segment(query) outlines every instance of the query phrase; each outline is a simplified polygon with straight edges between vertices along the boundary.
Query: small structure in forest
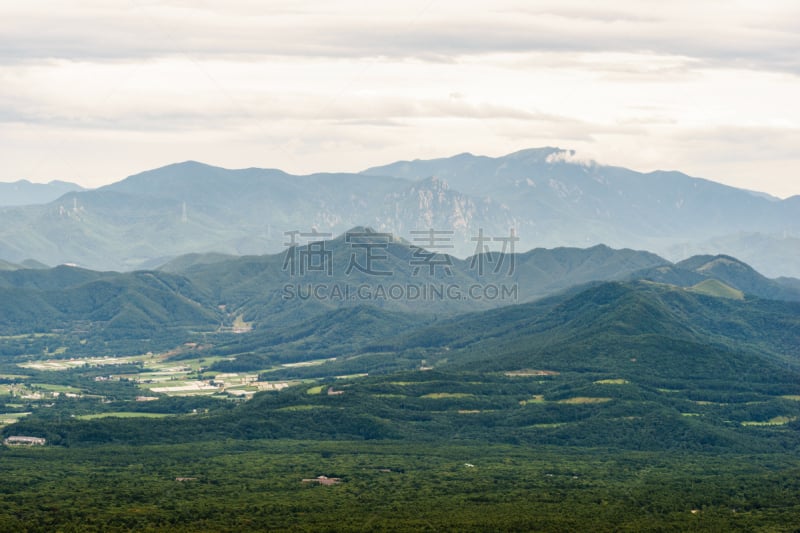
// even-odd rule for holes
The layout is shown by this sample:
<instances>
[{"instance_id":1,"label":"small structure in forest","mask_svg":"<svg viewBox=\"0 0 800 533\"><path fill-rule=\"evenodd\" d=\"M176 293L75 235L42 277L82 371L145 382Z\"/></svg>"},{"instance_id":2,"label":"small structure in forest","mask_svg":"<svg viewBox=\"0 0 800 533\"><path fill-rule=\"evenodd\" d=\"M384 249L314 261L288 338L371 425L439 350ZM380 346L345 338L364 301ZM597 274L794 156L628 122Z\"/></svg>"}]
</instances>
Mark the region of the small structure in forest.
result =
<instances>
[{"instance_id":1,"label":"small structure in forest","mask_svg":"<svg viewBox=\"0 0 800 533\"><path fill-rule=\"evenodd\" d=\"M306 479L302 479L302 483L317 483L321 485L325 485L328 486L337 484L341 482L341 478L331 478L321 475L315 478Z\"/></svg>"}]
</instances>

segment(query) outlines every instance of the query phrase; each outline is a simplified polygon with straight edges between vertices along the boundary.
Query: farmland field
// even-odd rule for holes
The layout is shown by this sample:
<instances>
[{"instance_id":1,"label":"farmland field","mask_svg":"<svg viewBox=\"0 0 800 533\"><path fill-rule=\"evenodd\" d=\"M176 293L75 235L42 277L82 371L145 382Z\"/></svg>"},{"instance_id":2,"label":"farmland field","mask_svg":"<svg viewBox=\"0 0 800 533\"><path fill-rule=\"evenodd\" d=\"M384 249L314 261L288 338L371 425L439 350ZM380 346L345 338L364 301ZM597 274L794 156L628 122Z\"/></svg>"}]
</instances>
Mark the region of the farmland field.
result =
<instances>
[{"instance_id":1,"label":"farmland field","mask_svg":"<svg viewBox=\"0 0 800 533\"><path fill-rule=\"evenodd\" d=\"M107 412L103 413L80 415L76 416L75 418L81 420L90 420L102 418L164 418L170 414L138 412Z\"/></svg>"}]
</instances>

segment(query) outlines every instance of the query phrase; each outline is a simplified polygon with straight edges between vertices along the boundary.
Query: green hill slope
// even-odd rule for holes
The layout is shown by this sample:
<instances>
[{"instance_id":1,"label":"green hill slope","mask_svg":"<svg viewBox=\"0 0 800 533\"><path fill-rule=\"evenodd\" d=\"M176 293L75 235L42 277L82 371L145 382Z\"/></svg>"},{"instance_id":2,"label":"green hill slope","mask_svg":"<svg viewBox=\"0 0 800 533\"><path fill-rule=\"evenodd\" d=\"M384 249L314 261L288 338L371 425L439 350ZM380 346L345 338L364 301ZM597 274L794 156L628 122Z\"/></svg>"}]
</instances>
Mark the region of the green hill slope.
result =
<instances>
[{"instance_id":1,"label":"green hill slope","mask_svg":"<svg viewBox=\"0 0 800 533\"><path fill-rule=\"evenodd\" d=\"M690 290L699 293L714 296L739 300L744 299L744 293L727 285L716 279L707 279L691 287Z\"/></svg>"},{"instance_id":2,"label":"green hill slope","mask_svg":"<svg viewBox=\"0 0 800 533\"><path fill-rule=\"evenodd\" d=\"M218 311L210 305L205 294L198 290L185 278L160 272L138 272L129 274L99 273L66 267L43 271L18 270L5 277L6 283L13 278L16 287L0 286L0 330L5 334L21 334L58 329L80 329L107 339L130 338L146 338L180 327L215 327L221 319Z\"/></svg>"},{"instance_id":3,"label":"green hill slope","mask_svg":"<svg viewBox=\"0 0 800 533\"><path fill-rule=\"evenodd\" d=\"M461 346L458 365L477 364L486 369L510 370L521 365L565 365L569 368L601 368L607 371L640 372L644 367L663 375L673 373L695 375L691 369L701 361L711 372L715 365L706 358L694 358L692 351L702 349L726 364L741 358L766 364L800 363L796 347L800 345L800 303L749 299L741 301L711 297L680 288L637 282L633 283L606 283L578 292L533 303L459 317L405 338L400 342L423 347L426 341L433 347L448 346L452 341ZM497 358L484 350L490 343ZM448 354L448 361L456 362L456 354ZM636 365L629 365L631 358L637 358Z\"/></svg>"}]
</instances>

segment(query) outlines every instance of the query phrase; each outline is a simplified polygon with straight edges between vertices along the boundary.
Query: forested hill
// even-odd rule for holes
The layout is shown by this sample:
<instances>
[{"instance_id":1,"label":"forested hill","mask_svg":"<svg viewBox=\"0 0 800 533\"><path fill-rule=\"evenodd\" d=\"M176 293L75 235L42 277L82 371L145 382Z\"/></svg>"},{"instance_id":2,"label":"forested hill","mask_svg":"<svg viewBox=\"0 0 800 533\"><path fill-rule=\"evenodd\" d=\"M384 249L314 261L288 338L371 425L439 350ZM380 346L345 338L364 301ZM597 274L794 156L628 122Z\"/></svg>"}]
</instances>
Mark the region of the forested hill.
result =
<instances>
[{"instance_id":1,"label":"forested hill","mask_svg":"<svg viewBox=\"0 0 800 533\"><path fill-rule=\"evenodd\" d=\"M675 264L649 252L604 247L539 249L509 255L491 252L464 259L447 256L366 228L356 228L335 239L291 248L280 254L260 256L191 255L169 262L160 270L128 273L98 272L64 265L51 269L18 268L0 271L0 327L5 333L47 332L54 329L100 329L103 337L149 338L161 329L192 327L205 331L231 326L238 319L258 330L269 330L301 322L330 311L357 306L371 306L394 312L449 315L495 308L536 300L585 283L618 280L647 280L686 288L698 293L737 299L751 297L780 300L800 300L800 289L793 279L770 280L735 258L724 256L700 256Z\"/></svg>"}]
</instances>

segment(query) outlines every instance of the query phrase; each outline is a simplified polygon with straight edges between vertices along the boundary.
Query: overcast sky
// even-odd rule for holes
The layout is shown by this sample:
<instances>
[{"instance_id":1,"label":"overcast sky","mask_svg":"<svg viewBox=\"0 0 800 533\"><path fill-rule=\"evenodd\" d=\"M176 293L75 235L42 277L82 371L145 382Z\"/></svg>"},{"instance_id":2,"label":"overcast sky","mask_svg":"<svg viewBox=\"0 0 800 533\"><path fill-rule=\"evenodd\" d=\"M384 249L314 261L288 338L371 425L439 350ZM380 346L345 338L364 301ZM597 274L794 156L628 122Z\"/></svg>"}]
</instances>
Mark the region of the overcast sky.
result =
<instances>
[{"instance_id":1,"label":"overcast sky","mask_svg":"<svg viewBox=\"0 0 800 533\"><path fill-rule=\"evenodd\" d=\"M800 1L499 0L342 1L180 0L0 1L0 181L63 179L95 187L143 170L191 159L231 168L270 167L297 173L356 170L401 159L441 157L464 152L497 156L528 147L555 146L574 149L585 158L641 170L672 169L784 197L800 193Z\"/></svg>"}]
</instances>

